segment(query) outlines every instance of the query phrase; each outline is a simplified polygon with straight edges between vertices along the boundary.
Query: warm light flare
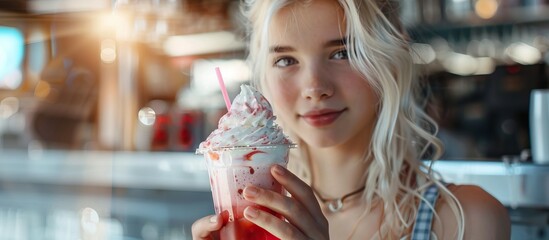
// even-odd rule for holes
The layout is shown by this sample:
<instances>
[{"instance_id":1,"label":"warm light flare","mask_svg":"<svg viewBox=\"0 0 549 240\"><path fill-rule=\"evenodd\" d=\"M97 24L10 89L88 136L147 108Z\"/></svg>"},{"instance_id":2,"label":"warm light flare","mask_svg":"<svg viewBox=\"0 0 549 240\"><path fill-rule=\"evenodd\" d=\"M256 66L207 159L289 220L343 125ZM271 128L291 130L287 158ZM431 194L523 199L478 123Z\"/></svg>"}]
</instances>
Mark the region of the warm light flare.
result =
<instances>
[{"instance_id":1,"label":"warm light flare","mask_svg":"<svg viewBox=\"0 0 549 240\"><path fill-rule=\"evenodd\" d=\"M171 36L167 38L163 46L165 53L171 56L190 56L195 55L215 53L237 51L241 50L245 48L245 43L241 41L235 34L225 31L216 32L204 33L189 35Z\"/></svg>"},{"instance_id":2,"label":"warm light flare","mask_svg":"<svg viewBox=\"0 0 549 240\"><path fill-rule=\"evenodd\" d=\"M101 56L100 54L101 60L105 63L113 63L116 59L116 53L115 49L111 48L106 48L101 50Z\"/></svg>"},{"instance_id":3,"label":"warm light flare","mask_svg":"<svg viewBox=\"0 0 549 240\"><path fill-rule=\"evenodd\" d=\"M116 41L115 41L111 39L106 39L102 41L101 46L101 51L100 55L101 59L104 63L112 63L116 60L117 56L116 51Z\"/></svg>"},{"instance_id":4,"label":"warm light flare","mask_svg":"<svg viewBox=\"0 0 549 240\"><path fill-rule=\"evenodd\" d=\"M49 83L45 81L40 81L37 85L35 89L34 94L35 96L41 98L45 98L49 95L51 91L51 87Z\"/></svg>"},{"instance_id":5,"label":"warm light flare","mask_svg":"<svg viewBox=\"0 0 549 240\"><path fill-rule=\"evenodd\" d=\"M129 32L131 23L129 14L122 12L115 12L111 13L103 13L99 18L98 24L96 26L98 33L105 33L110 34L115 33L119 37L125 37L129 36Z\"/></svg>"},{"instance_id":6,"label":"warm light flare","mask_svg":"<svg viewBox=\"0 0 549 240\"><path fill-rule=\"evenodd\" d=\"M489 19L495 16L499 6L497 0L477 0L475 4L475 13L480 17L484 19Z\"/></svg>"}]
</instances>

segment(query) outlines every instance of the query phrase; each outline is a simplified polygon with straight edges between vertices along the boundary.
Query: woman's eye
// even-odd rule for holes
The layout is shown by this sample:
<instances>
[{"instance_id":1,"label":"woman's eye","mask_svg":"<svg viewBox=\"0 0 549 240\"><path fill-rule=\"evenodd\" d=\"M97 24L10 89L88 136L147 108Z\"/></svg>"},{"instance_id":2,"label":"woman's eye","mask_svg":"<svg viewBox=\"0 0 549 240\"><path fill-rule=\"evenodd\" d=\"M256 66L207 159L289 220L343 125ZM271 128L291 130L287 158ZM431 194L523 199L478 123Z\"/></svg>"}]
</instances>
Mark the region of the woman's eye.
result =
<instances>
[{"instance_id":1,"label":"woman's eye","mask_svg":"<svg viewBox=\"0 0 549 240\"><path fill-rule=\"evenodd\" d=\"M286 67L297 63L297 61L293 58L287 57L283 57L278 59L277 59L274 64L277 67Z\"/></svg>"},{"instance_id":2,"label":"woman's eye","mask_svg":"<svg viewBox=\"0 0 549 240\"><path fill-rule=\"evenodd\" d=\"M348 55L347 50L341 50L339 51L338 51L332 55L332 58L338 60L344 59L348 59Z\"/></svg>"}]
</instances>

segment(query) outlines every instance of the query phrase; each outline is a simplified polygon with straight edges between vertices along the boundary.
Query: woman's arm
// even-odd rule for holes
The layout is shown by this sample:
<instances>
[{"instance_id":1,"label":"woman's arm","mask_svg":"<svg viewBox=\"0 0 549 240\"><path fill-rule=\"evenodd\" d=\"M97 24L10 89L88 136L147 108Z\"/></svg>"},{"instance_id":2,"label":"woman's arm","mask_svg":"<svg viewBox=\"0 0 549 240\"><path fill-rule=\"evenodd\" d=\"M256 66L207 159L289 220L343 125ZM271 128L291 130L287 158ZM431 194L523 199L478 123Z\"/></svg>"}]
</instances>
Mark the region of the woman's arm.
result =
<instances>
[{"instance_id":1,"label":"woman's arm","mask_svg":"<svg viewBox=\"0 0 549 240\"><path fill-rule=\"evenodd\" d=\"M463 209L465 222L464 223L464 239L471 240L491 240L505 240L510 239L510 220L506 208L495 198L478 186L468 185L452 185L447 188L456 196ZM434 233L441 239L456 239L457 228L458 224L450 206L445 199L440 198L437 203L436 210L440 218L434 220Z\"/></svg>"}]
</instances>

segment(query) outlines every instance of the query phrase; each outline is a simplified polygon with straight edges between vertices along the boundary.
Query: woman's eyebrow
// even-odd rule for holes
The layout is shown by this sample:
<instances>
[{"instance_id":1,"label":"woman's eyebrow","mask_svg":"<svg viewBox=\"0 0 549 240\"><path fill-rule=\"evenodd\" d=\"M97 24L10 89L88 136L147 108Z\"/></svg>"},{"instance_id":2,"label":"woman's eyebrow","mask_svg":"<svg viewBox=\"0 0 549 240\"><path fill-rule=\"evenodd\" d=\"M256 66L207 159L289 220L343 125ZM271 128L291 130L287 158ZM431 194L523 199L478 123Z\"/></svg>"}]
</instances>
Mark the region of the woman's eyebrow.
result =
<instances>
[{"instance_id":1,"label":"woman's eyebrow","mask_svg":"<svg viewBox=\"0 0 549 240\"><path fill-rule=\"evenodd\" d=\"M345 46L347 43L347 38L340 38L342 39L337 39L326 42L325 47L343 46Z\"/></svg>"},{"instance_id":2,"label":"woman's eyebrow","mask_svg":"<svg viewBox=\"0 0 549 240\"><path fill-rule=\"evenodd\" d=\"M274 45L269 48L269 52L271 53L275 53L292 52L296 49L290 46L286 46ZM329 41L324 44L324 47L345 46L347 43L347 38L339 38L341 39L337 39L331 40Z\"/></svg>"},{"instance_id":3,"label":"woman's eyebrow","mask_svg":"<svg viewBox=\"0 0 549 240\"><path fill-rule=\"evenodd\" d=\"M271 47L270 46L269 52L272 53L291 52L296 50L292 47L288 46L280 46L276 45Z\"/></svg>"}]
</instances>

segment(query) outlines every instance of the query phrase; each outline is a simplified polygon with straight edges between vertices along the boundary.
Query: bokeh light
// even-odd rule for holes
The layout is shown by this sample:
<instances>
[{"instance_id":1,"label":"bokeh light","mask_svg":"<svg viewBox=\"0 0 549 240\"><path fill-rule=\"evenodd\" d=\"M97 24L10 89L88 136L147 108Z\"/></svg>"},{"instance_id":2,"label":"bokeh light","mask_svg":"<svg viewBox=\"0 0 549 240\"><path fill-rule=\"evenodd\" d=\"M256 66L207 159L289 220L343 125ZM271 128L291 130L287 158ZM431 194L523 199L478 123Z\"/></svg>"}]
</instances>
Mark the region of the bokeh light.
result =
<instances>
[{"instance_id":1,"label":"bokeh light","mask_svg":"<svg viewBox=\"0 0 549 240\"><path fill-rule=\"evenodd\" d=\"M497 0L478 0L475 4L475 13L480 17L484 19L489 19L495 16L499 6Z\"/></svg>"}]
</instances>

